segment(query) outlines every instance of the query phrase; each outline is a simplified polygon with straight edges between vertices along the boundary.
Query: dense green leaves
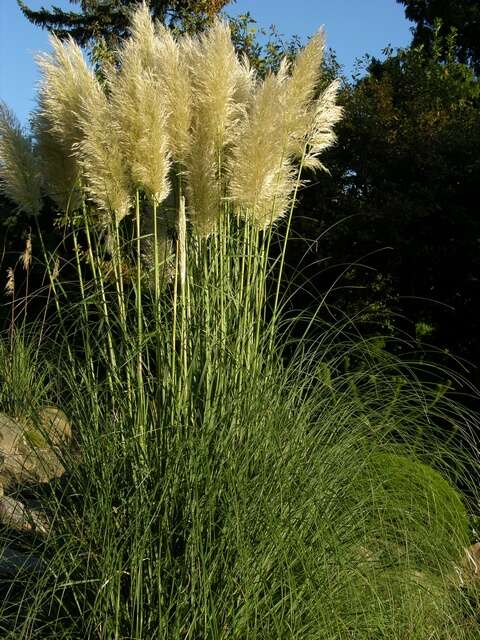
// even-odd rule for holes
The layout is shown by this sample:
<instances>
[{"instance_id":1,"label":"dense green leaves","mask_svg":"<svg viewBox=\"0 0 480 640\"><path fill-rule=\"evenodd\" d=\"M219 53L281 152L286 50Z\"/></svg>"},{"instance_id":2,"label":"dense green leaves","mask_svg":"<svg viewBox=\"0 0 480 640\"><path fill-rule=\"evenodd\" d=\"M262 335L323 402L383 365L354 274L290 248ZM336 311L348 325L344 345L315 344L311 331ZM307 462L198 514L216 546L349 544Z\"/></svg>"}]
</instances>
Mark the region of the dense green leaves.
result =
<instances>
[{"instance_id":1,"label":"dense green leaves","mask_svg":"<svg viewBox=\"0 0 480 640\"><path fill-rule=\"evenodd\" d=\"M435 40L436 21L440 21L439 29L442 36L447 36L453 28L457 34L457 52L459 61L470 64L474 67L477 73L480 69L480 4L474 0L415 0L396 0L405 6L406 17L416 23L414 34L414 45L420 44L425 45L431 50Z\"/></svg>"},{"instance_id":2,"label":"dense green leaves","mask_svg":"<svg viewBox=\"0 0 480 640\"><path fill-rule=\"evenodd\" d=\"M317 244L310 247L310 255L317 259L330 259L329 264L350 264L359 260L370 267L340 267L338 272L348 271L341 285L329 298L331 304L364 318L374 319L393 331L392 313L404 315L417 323L427 323L434 328L432 337L437 343L474 360L480 359L479 326L471 311L479 292L480 265L478 255L480 221L476 213L477 188L480 178L478 151L480 140L479 98L480 84L470 68L451 59L446 62L431 56L422 48L415 47L387 55L385 62L367 58L368 69L365 76L344 86L345 117L337 129L339 142L326 156L325 163L331 170L332 178L323 177L320 183L305 189L303 196L304 219L298 219L297 231L302 237L315 236L329 229ZM321 276L318 264L307 272L323 291L334 281L331 269ZM307 245L300 243L297 249L301 253Z\"/></svg>"}]
</instances>

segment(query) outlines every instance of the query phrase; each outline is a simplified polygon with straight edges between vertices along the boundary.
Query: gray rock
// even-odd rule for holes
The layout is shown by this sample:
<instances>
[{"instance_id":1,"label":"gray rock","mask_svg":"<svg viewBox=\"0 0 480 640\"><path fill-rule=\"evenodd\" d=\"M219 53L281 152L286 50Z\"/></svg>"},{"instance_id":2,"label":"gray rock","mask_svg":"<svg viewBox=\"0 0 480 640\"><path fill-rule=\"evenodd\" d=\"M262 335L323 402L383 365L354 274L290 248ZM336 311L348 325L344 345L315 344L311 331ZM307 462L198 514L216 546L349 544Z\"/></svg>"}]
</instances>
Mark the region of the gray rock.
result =
<instances>
[{"instance_id":1,"label":"gray rock","mask_svg":"<svg viewBox=\"0 0 480 640\"><path fill-rule=\"evenodd\" d=\"M58 445L68 443L71 438L71 427L64 413L58 408L51 406L42 408L38 413L38 419L35 423L28 419L23 420L13 419L4 414L0 414L0 483L5 489L15 484L23 484L35 482L45 483L64 474L65 470L61 462L59 455Z\"/></svg>"},{"instance_id":2,"label":"gray rock","mask_svg":"<svg viewBox=\"0 0 480 640\"><path fill-rule=\"evenodd\" d=\"M23 485L45 484L64 475L65 470L60 458L60 447L69 444L72 436L70 424L65 414L55 406L42 407L32 418L13 418L0 412L0 524L20 534L18 540L0 549L0 575L7 576L15 575L22 570L33 572L43 571L43 566L39 558L15 548L21 542L21 534L32 533L48 534L49 524L47 516L40 508L29 506L9 495L4 495L4 491Z\"/></svg>"},{"instance_id":3,"label":"gray rock","mask_svg":"<svg viewBox=\"0 0 480 640\"><path fill-rule=\"evenodd\" d=\"M15 549L10 546L7 546L2 549L0 546L0 576L14 576L20 571L27 571L37 573L43 573L44 569L45 569L44 564L39 558L31 554L20 551Z\"/></svg>"},{"instance_id":4,"label":"gray rock","mask_svg":"<svg viewBox=\"0 0 480 640\"><path fill-rule=\"evenodd\" d=\"M49 528L47 518L43 512L30 509L21 502L9 496L4 496L0 498L0 522L5 526L20 532L35 531L44 534L48 533Z\"/></svg>"}]
</instances>

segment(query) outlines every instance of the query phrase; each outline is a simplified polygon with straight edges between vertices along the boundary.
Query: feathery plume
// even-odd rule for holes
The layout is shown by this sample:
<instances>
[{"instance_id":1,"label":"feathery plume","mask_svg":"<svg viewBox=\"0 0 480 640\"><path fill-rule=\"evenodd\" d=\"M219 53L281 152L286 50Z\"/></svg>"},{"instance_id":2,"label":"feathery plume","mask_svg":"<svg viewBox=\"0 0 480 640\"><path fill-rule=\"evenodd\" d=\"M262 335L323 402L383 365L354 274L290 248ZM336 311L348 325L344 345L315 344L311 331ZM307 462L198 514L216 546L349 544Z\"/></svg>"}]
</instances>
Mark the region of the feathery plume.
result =
<instances>
[{"instance_id":1,"label":"feathery plume","mask_svg":"<svg viewBox=\"0 0 480 640\"><path fill-rule=\"evenodd\" d=\"M38 166L30 140L23 135L20 125L11 111L4 103L0 102L0 189L26 213L35 215L40 211L41 205L40 180Z\"/></svg>"},{"instance_id":2,"label":"feathery plume","mask_svg":"<svg viewBox=\"0 0 480 640\"><path fill-rule=\"evenodd\" d=\"M147 6L143 5L133 15L132 39L126 43L120 53L120 72L110 68L107 74L111 105L118 124L123 156L128 163L131 178L135 187L143 188L158 203L162 202L167 196L170 190L168 176L170 168L170 160L168 151L167 120L167 113L155 70L155 55L156 43L153 24Z\"/></svg>"},{"instance_id":3,"label":"feathery plume","mask_svg":"<svg viewBox=\"0 0 480 640\"><path fill-rule=\"evenodd\" d=\"M318 85L322 75L322 65L325 42L325 36L323 28L313 37L297 56L293 64L291 74L285 86L285 95L282 107L284 112L285 124L285 133L288 140L288 153L301 158L304 152L305 145L304 136L311 122L311 105L318 89Z\"/></svg>"},{"instance_id":4,"label":"feathery plume","mask_svg":"<svg viewBox=\"0 0 480 640\"><path fill-rule=\"evenodd\" d=\"M230 179L229 195L242 214L261 228L268 226L286 212L290 206L294 185L293 159L302 159L302 165L311 168L324 168L317 156L335 141L333 127L342 115L342 109L335 102L339 84L336 80L315 100L322 73L321 65L324 47L324 34L321 30L309 43L297 57L290 75L287 61L283 61L277 74L268 76L258 88L248 111L247 119L239 131L238 142L233 149L229 170Z\"/></svg>"},{"instance_id":5,"label":"feathery plume","mask_svg":"<svg viewBox=\"0 0 480 640\"><path fill-rule=\"evenodd\" d=\"M79 119L82 102L93 92L97 90L98 82L93 72L87 66L80 48L71 38L64 43L53 35L49 38L53 48L53 55L42 55L37 59L42 75L38 101L37 124L34 123L42 156L46 158L46 176L47 190L62 209L69 207L73 209L79 207L80 197L76 189L79 173L79 168L73 156L74 149L82 141L82 129ZM59 167L57 163L66 163Z\"/></svg>"},{"instance_id":6,"label":"feathery plume","mask_svg":"<svg viewBox=\"0 0 480 640\"><path fill-rule=\"evenodd\" d=\"M167 121L167 130L169 141L170 151L175 161L184 163L191 145L192 101L192 84L190 73L185 54L185 49L176 42L170 30L162 25L157 25L156 67L158 75L161 80L159 90L163 92Z\"/></svg>"},{"instance_id":7,"label":"feathery plume","mask_svg":"<svg viewBox=\"0 0 480 640\"><path fill-rule=\"evenodd\" d=\"M147 72L129 65L116 76L110 76L109 81L111 93L111 107L118 123L119 137L123 155L129 168L131 179L135 187L144 188L151 197L159 204L166 198L170 190L170 184L168 178L170 164L166 126L166 111L158 91L158 86L153 77Z\"/></svg>"},{"instance_id":8,"label":"feathery plume","mask_svg":"<svg viewBox=\"0 0 480 640\"><path fill-rule=\"evenodd\" d=\"M58 280L60 271L60 263L58 258L56 258L54 264L52 272L52 280L54 281Z\"/></svg>"},{"instance_id":9,"label":"feathery plume","mask_svg":"<svg viewBox=\"0 0 480 640\"><path fill-rule=\"evenodd\" d=\"M138 116L142 126L141 134L136 140L130 139L131 163L132 177L135 183L143 187L150 196L159 204L167 197L170 191L170 183L168 177L170 169L169 144L166 126L167 118L166 110L158 91L158 87L153 78L144 72L137 80L137 94L138 106L141 111Z\"/></svg>"},{"instance_id":10,"label":"feathery plume","mask_svg":"<svg viewBox=\"0 0 480 640\"><path fill-rule=\"evenodd\" d=\"M212 141L217 152L233 140L239 119L243 114L243 110L235 98L239 79L244 77L244 69L237 58L231 38L229 26L225 23L217 19L209 30L196 40L190 41L186 48L187 58L190 65L195 104L195 128L202 128L205 133L205 138Z\"/></svg>"},{"instance_id":11,"label":"feathery plume","mask_svg":"<svg viewBox=\"0 0 480 640\"><path fill-rule=\"evenodd\" d=\"M156 66L157 62L156 50L157 46L155 34L155 27L147 4L143 1L138 8L131 15L130 31L131 37L123 43L123 45L119 52L119 59L121 68L128 72L128 67L131 65L136 69L140 68L151 73L154 76L157 72Z\"/></svg>"},{"instance_id":12,"label":"feathery plume","mask_svg":"<svg viewBox=\"0 0 480 640\"><path fill-rule=\"evenodd\" d=\"M25 271L29 271L28 270L31 264L32 258L32 248L31 235L30 232L27 236L24 250L21 255L20 260Z\"/></svg>"},{"instance_id":13,"label":"feathery plume","mask_svg":"<svg viewBox=\"0 0 480 640\"><path fill-rule=\"evenodd\" d=\"M7 281L5 287L5 294L10 297L13 297L15 290L15 278L13 269L10 266L7 270Z\"/></svg>"},{"instance_id":14,"label":"feathery plume","mask_svg":"<svg viewBox=\"0 0 480 640\"><path fill-rule=\"evenodd\" d=\"M187 172L186 191L189 208L189 217L197 234L205 238L215 231L221 209L221 185L218 175L218 157L211 141L205 139L197 132L195 149L189 156L187 160Z\"/></svg>"},{"instance_id":15,"label":"feathery plume","mask_svg":"<svg viewBox=\"0 0 480 640\"><path fill-rule=\"evenodd\" d=\"M322 75L322 67L325 45L325 33L322 27L309 41L305 47L299 52L295 59L288 85L288 91L290 100L299 106L307 106L315 96L315 92Z\"/></svg>"},{"instance_id":16,"label":"feathery plume","mask_svg":"<svg viewBox=\"0 0 480 640\"><path fill-rule=\"evenodd\" d=\"M82 101L92 92L96 91L98 82L92 70L88 68L80 48L71 38L64 42L60 41L56 36L52 35L50 41L53 48L53 55L42 55L38 57L38 62L42 75L42 80L39 93L39 112L45 119L49 125L49 131L56 140L63 144L69 154L75 145L81 140L83 132L78 118Z\"/></svg>"},{"instance_id":17,"label":"feathery plume","mask_svg":"<svg viewBox=\"0 0 480 640\"><path fill-rule=\"evenodd\" d=\"M257 226L263 228L277 219L287 210L293 185L292 176L292 168L286 155L283 116L280 106L284 95L287 69L283 64L278 73L268 75L258 89L253 99L251 108L246 120L238 133L238 144L234 147L229 165L229 195L240 212Z\"/></svg>"},{"instance_id":18,"label":"feathery plume","mask_svg":"<svg viewBox=\"0 0 480 640\"><path fill-rule=\"evenodd\" d=\"M251 66L249 61L246 55L244 55L239 65L238 69L234 99L243 112L243 116L245 115L245 111L251 104L256 86L257 79L255 71Z\"/></svg>"},{"instance_id":19,"label":"feathery plume","mask_svg":"<svg viewBox=\"0 0 480 640\"><path fill-rule=\"evenodd\" d=\"M340 86L340 80L337 79L332 82L319 97L313 108L313 116L310 129L307 133L306 138L307 143L303 163L304 166L312 169L321 169L328 171L318 158L321 152L332 145L336 141L336 136L333 130L334 125L342 118L343 108L335 103Z\"/></svg>"},{"instance_id":20,"label":"feathery plume","mask_svg":"<svg viewBox=\"0 0 480 640\"><path fill-rule=\"evenodd\" d=\"M77 187L79 168L73 155L66 151L65 147L51 135L48 121L41 115L37 113L32 122L32 127L35 139L36 152L41 160L40 167L43 191L54 201L60 211L70 211L81 207L81 194Z\"/></svg>"},{"instance_id":21,"label":"feathery plume","mask_svg":"<svg viewBox=\"0 0 480 640\"><path fill-rule=\"evenodd\" d=\"M325 169L324 165L318 159L319 154L336 140L333 127L342 116L342 108L335 104L340 82L336 80L325 89L315 101L322 75L322 64L325 45L325 35L323 29L314 36L296 58L291 75L286 84L284 107L288 154L293 157L302 158L303 166L313 169Z\"/></svg>"},{"instance_id":22,"label":"feathery plume","mask_svg":"<svg viewBox=\"0 0 480 640\"><path fill-rule=\"evenodd\" d=\"M195 230L201 235L206 236L213 232L221 209L221 204L225 189L222 179L225 162L225 152L237 136L237 129L245 114L245 105L239 102L240 93L238 88L245 85L245 68L237 58L232 42L228 25L216 19L213 26L203 35L195 39L185 38L182 43L183 51L191 72L194 104L192 122L192 138L191 151L186 161L187 191L190 219Z\"/></svg>"},{"instance_id":23,"label":"feathery plume","mask_svg":"<svg viewBox=\"0 0 480 640\"><path fill-rule=\"evenodd\" d=\"M130 190L131 186L125 170L125 163L121 152L120 133L113 111L101 87L97 86L95 90L84 98L79 122L83 133L83 139L77 147L78 161L82 167L88 195L95 202L101 213L100 222L102 226L108 224L111 214L114 214L118 222L127 214L131 204Z\"/></svg>"}]
</instances>

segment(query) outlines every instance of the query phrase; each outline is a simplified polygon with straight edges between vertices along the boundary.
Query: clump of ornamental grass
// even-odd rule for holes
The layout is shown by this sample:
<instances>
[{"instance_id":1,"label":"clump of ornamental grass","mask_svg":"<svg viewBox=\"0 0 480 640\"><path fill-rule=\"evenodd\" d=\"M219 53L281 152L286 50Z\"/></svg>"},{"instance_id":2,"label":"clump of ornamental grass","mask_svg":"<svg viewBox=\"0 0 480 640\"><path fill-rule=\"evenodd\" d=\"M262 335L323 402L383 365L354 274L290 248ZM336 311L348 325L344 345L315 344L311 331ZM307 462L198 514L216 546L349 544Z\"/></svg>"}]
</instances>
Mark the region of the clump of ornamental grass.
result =
<instances>
[{"instance_id":1,"label":"clump of ornamental grass","mask_svg":"<svg viewBox=\"0 0 480 640\"><path fill-rule=\"evenodd\" d=\"M325 330L316 346L303 341L292 348L281 327L285 302L280 294L285 244L276 259L269 254L281 217L291 218L305 168L322 168L319 154L334 141L333 126L342 113L335 101L339 83L324 85L321 70L324 34L315 35L291 67L285 61L277 72L260 80L235 53L226 24L217 20L203 36L174 38L164 27L152 24L146 6L133 13L131 36L118 53L119 67L106 69L104 87L92 74L75 43L54 41L54 53L42 62L43 78L34 125L36 156L44 192L56 202L71 246L77 297L68 294L68 283L51 268L56 256L46 256L54 314L39 338L31 337L38 365L48 376L47 400L61 406L71 421L82 459L62 460L69 473L61 491L43 497L53 523L48 538L31 542L44 568L34 576L25 572L4 585L8 595L0 609L0 626L4 638L259 638L304 638L468 639L469 602L454 580L469 538L468 509L456 486L467 487L475 503L477 493L466 469L476 469L477 459L463 458L455 439L475 426L475 418L391 358L357 339L338 344L342 329ZM24 166L21 154L5 153L10 139L24 145L13 122L4 116L0 138L4 190L13 197L12 179ZM444 442L433 435L435 424L442 424L451 436ZM358 363L352 371L341 365L347 358ZM10 345L22 354L22 341Z\"/></svg>"},{"instance_id":2,"label":"clump of ornamental grass","mask_svg":"<svg viewBox=\"0 0 480 640\"><path fill-rule=\"evenodd\" d=\"M246 353L256 349L264 316L265 280L269 268L267 256L276 221L291 214L303 166L313 166L321 149L334 141L333 127L342 111L335 103L337 82L324 89L321 68L324 40L322 33L312 38L290 70L285 62L277 74L257 79L246 61L237 57L227 25L218 19L203 36L174 38L166 28L152 24L146 5L132 15L131 37L118 51L119 66L106 69L104 87L88 67L78 46L71 39L63 43L52 37L53 53L39 57L41 79L37 109L32 120L37 162L42 179L42 191L54 200L72 236L82 298L88 287L82 265L86 262L98 293L99 311L107 328L116 313L127 336L127 317L136 316L136 346L139 376L141 343L146 324L142 308L147 281L152 287L157 308L165 283L174 280L172 312L184 342L187 318L193 319L195 280L210 271L208 289L230 322L221 321L219 330L239 328ZM2 174L3 188L13 196L11 177L28 170L20 165L21 158L7 153ZM238 244L242 263L224 266L220 249ZM57 314L61 320L68 311L61 309L62 287L53 281L51 267L49 273ZM13 125L4 117L0 147L7 145ZM190 275L180 271L187 252L196 255ZM116 364L111 333L109 328L109 363ZM228 303L214 291L229 286ZM234 308L244 308L246 318L235 317ZM84 303L84 319L95 305ZM256 311L254 324L248 314Z\"/></svg>"},{"instance_id":3,"label":"clump of ornamental grass","mask_svg":"<svg viewBox=\"0 0 480 640\"><path fill-rule=\"evenodd\" d=\"M278 360L266 367L259 361L240 382L235 357L204 363L199 332L193 338L199 359L189 356L187 389L173 375L158 382L161 401L155 403L155 379L144 371L149 400L142 415L133 411L124 385L92 376L81 361L56 376L56 388L73 425L82 463L64 456L69 478L56 491L44 492L41 498L53 525L48 538L31 540L30 549L42 562L42 570L33 576L26 571L1 582L6 595L1 604L0 627L5 638L178 638L199 637L224 638L354 638L474 640L475 599L458 585L465 547L471 542L466 501L454 486L461 483L473 490L471 501L479 499L465 464L473 462L456 447L453 432L461 428L465 435L477 426L475 417L441 394L436 386L416 383L407 367L370 345L351 341L344 333L342 346L326 347L342 329L336 327L322 336L322 350L294 358L286 369ZM451 423L450 442L443 444L432 437L431 422L440 418ZM346 372L339 357L343 352L356 359L358 368ZM52 361L51 347L40 348L37 363ZM20 340L14 361L22 365Z\"/></svg>"}]
</instances>

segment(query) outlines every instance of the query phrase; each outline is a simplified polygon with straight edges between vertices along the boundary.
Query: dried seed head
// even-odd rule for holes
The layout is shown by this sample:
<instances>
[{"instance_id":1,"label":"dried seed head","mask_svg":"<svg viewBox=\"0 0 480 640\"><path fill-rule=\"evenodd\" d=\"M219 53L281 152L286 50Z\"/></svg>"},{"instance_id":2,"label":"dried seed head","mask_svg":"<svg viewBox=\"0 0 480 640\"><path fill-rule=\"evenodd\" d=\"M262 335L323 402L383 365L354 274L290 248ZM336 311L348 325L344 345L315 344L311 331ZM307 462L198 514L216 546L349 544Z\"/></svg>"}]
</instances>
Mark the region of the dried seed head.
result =
<instances>
[{"instance_id":1,"label":"dried seed head","mask_svg":"<svg viewBox=\"0 0 480 640\"><path fill-rule=\"evenodd\" d=\"M31 264L32 256L32 249L31 236L32 235L28 234L26 241L24 250L21 256L20 260L24 269L24 270L28 271Z\"/></svg>"},{"instance_id":2,"label":"dried seed head","mask_svg":"<svg viewBox=\"0 0 480 640\"><path fill-rule=\"evenodd\" d=\"M170 166L166 125L166 110L157 89L157 84L149 73L139 70L134 77L123 71L116 77L110 79L112 113L116 117L122 154L129 171L133 186L143 188L159 203L165 199L171 189L168 178Z\"/></svg>"},{"instance_id":3,"label":"dried seed head","mask_svg":"<svg viewBox=\"0 0 480 640\"><path fill-rule=\"evenodd\" d=\"M221 211L221 185L218 174L218 157L215 152L213 145L210 141L197 137L196 151L188 157L186 191L188 204L189 218L196 233L202 237L206 237L215 232Z\"/></svg>"},{"instance_id":4,"label":"dried seed head","mask_svg":"<svg viewBox=\"0 0 480 640\"><path fill-rule=\"evenodd\" d=\"M318 158L322 151L334 144L336 137L333 127L342 118L343 108L336 103L336 99L340 86L340 81L335 79L322 93L312 108L311 126L306 136L306 151L303 162L304 166L310 168L327 170Z\"/></svg>"},{"instance_id":5,"label":"dried seed head","mask_svg":"<svg viewBox=\"0 0 480 640\"><path fill-rule=\"evenodd\" d=\"M211 140L218 153L235 138L237 124L244 111L239 103L237 90L240 83L245 81L245 69L237 58L231 38L229 26L220 20L215 20L212 27L203 35L195 40L186 41L186 57L190 66L194 96L194 128L203 130L205 139Z\"/></svg>"},{"instance_id":6,"label":"dried seed head","mask_svg":"<svg viewBox=\"0 0 480 640\"><path fill-rule=\"evenodd\" d=\"M131 16L130 31L131 37L125 41L119 52L119 59L121 68L130 73L135 73L135 69L142 69L147 71L152 74L157 74L157 61L156 50L157 44L155 36L155 27L153 23L148 5L143 1L139 7L132 12ZM130 70L127 68L131 65L134 69Z\"/></svg>"},{"instance_id":7,"label":"dried seed head","mask_svg":"<svg viewBox=\"0 0 480 640\"><path fill-rule=\"evenodd\" d=\"M75 146L82 138L82 129L79 122L79 118L82 101L92 92L96 91L98 82L92 70L88 68L80 48L71 38L63 42L53 35L49 37L53 50L53 55L43 54L37 58L42 76L39 94L39 113L45 118L52 136L65 147L69 155Z\"/></svg>"},{"instance_id":8,"label":"dried seed head","mask_svg":"<svg viewBox=\"0 0 480 640\"><path fill-rule=\"evenodd\" d=\"M56 258L54 264L52 272L52 278L54 281L58 279L60 271L60 263L58 258Z\"/></svg>"},{"instance_id":9,"label":"dried seed head","mask_svg":"<svg viewBox=\"0 0 480 640\"><path fill-rule=\"evenodd\" d=\"M284 112L285 122L285 132L288 139L288 153L300 158L303 154L305 145L304 137L311 121L310 108L318 90L318 86L322 76L322 65L325 42L324 30L320 30L308 43L297 56L293 64L291 74L285 85L285 95L282 107Z\"/></svg>"},{"instance_id":10,"label":"dried seed head","mask_svg":"<svg viewBox=\"0 0 480 640\"><path fill-rule=\"evenodd\" d=\"M10 266L7 270L7 281L5 287L5 292L7 296L11 297L14 295L15 289L15 278L13 269Z\"/></svg>"},{"instance_id":11,"label":"dried seed head","mask_svg":"<svg viewBox=\"0 0 480 640\"><path fill-rule=\"evenodd\" d=\"M293 160L302 159L302 166L313 168L324 168L318 158L319 154L335 141L333 127L341 116L342 110L335 102L339 82L334 82L315 100L322 72L321 66L324 46L324 35L322 31L313 37L294 62L291 74L287 62L283 61L277 74L268 76L257 88L248 108L247 119L239 126L238 141L234 146L228 167L230 179L229 186L229 196L242 214L262 229L279 218L289 209L295 186Z\"/></svg>"},{"instance_id":12,"label":"dried seed head","mask_svg":"<svg viewBox=\"0 0 480 640\"><path fill-rule=\"evenodd\" d=\"M169 173L170 169L169 142L167 131L167 112L156 83L150 75L144 73L137 79L137 93L138 107L142 110L138 117L141 121L141 135L136 139L130 138L129 142L132 178L135 184L141 187L159 204L167 197L170 191Z\"/></svg>"},{"instance_id":13,"label":"dried seed head","mask_svg":"<svg viewBox=\"0 0 480 640\"><path fill-rule=\"evenodd\" d=\"M167 131L167 111L163 95L160 91L156 67L156 42L153 25L147 7L143 5L133 16L132 38L120 51L120 72L110 68L107 78L113 115L118 123L119 139L124 159L128 166L131 180L135 188L143 188L158 203L163 202L170 190L168 175L170 169L169 146Z\"/></svg>"},{"instance_id":14,"label":"dried seed head","mask_svg":"<svg viewBox=\"0 0 480 640\"><path fill-rule=\"evenodd\" d=\"M234 97L235 101L242 111L242 116L244 116L247 108L251 106L252 101L256 87L257 80L255 71L251 66L248 59L245 55L242 59L238 68L237 79Z\"/></svg>"},{"instance_id":15,"label":"dried seed head","mask_svg":"<svg viewBox=\"0 0 480 640\"><path fill-rule=\"evenodd\" d=\"M42 189L55 203L60 211L66 212L80 208L82 200L80 191L77 186L79 168L75 159L71 153L66 151L65 147L58 142L50 132L48 121L37 112L32 123L36 144L36 150L40 160L39 165L42 178Z\"/></svg>"}]
</instances>

